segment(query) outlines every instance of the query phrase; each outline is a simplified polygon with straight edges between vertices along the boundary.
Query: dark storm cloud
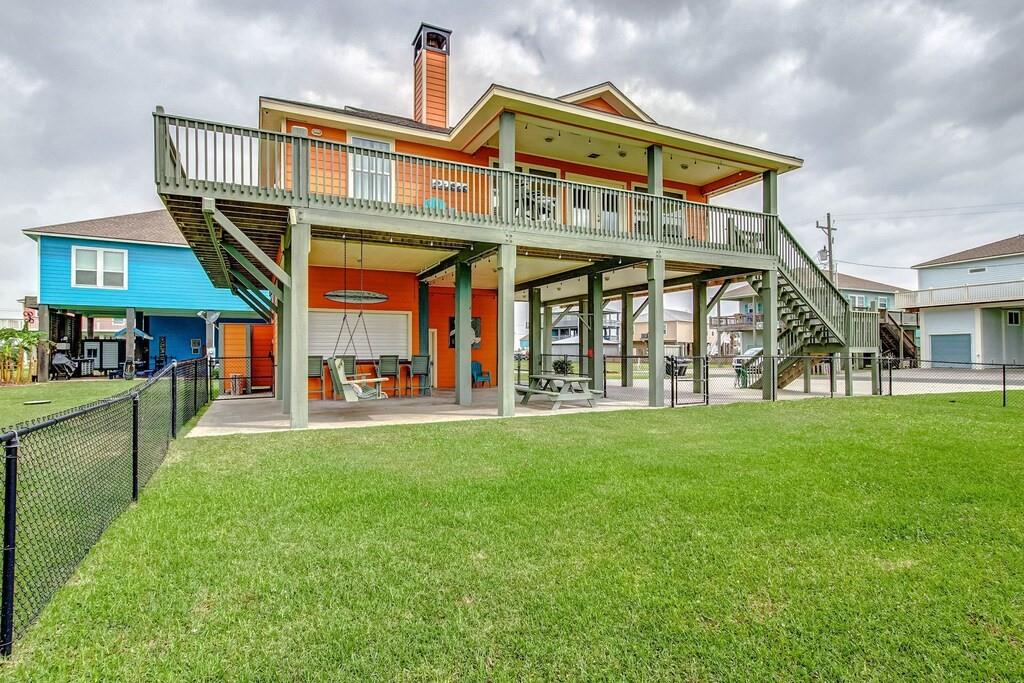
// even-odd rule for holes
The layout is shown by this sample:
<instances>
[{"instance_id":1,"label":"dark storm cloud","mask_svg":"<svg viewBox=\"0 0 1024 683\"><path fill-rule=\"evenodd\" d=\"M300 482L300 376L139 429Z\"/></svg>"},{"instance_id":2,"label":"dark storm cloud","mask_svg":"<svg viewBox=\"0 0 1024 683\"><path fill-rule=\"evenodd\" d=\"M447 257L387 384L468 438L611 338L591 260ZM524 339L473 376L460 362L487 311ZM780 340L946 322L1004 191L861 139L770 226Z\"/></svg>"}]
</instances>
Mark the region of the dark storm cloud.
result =
<instances>
[{"instance_id":1,"label":"dark storm cloud","mask_svg":"<svg viewBox=\"0 0 1024 683\"><path fill-rule=\"evenodd\" d=\"M378 1L357 14L335 1L292 2L217 0L161 5L134 2L64 3L42 12L30 3L11 3L4 10L4 38L0 45L0 169L0 225L6 264L0 275L0 309L14 308L14 297L35 290L33 246L18 233L23 227L157 207L151 179L151 110L156 103L182 114L253 125L259 94L408 113L411 98L410 41L420 19L453 28L452 116L457 119L491 81L554 95L613 79L661 122L804 157L807 167L781 179L782 217L812 251L820 245L812 222L829 210L840 215L839 257L851 261L902 265L1021 231L1023 212L924 220L842 220L847 213L1024 201L1024 89L1022 83L1024 8L1019 2L657 2L527 0L513 5L438 0L427 7ZM912 285L911 273L848 268L851 273ZM722 203L756 206L756 187L720 198Z\"/></svg>"}]
</instances>

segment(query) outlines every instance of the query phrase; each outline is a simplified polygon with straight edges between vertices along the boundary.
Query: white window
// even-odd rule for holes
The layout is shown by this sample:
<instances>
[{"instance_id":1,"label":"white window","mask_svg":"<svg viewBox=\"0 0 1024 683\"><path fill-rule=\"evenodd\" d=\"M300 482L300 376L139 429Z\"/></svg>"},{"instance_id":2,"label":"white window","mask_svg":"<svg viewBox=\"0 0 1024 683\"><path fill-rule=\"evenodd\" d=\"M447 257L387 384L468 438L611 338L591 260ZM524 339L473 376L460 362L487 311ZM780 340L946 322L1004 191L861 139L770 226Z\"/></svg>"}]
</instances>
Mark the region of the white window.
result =
<instances>
[{"instance_id":1,"label":"white window","mask_svg":"<svg viewBox=\"0 0 1024 683\"><path fill-rule=\"evenodd\" d=\"M127 250L89 248L74 246L72 250L72 287L90 287L114 289L127 289Z\"/></svg>"},{"instance_id":2,"label":"white window","mask_svg":"<svg viewBox=\"0 0 1024 683\"><path fill-rule=\"evenodd\" d=\"M849 298L852 305L856 308L866 308L866 297L863 295L850 295Z\"/></svg>"},{"instance_id":3,"label":"white window","mask_svg":"<svg viewBox=\"0 0 1024 683\"><path fill-rule=\"evenodd\" d=\"M1020 326L1020 318L1021 312L1018 310L1011 310L1007 312L1007 325L1014 326Z\"/></svg>"},{"instance_id":4,"label":"white window","mask_svg":"<svg viewBox=\"0 0 1024 683\"><path fill-rule=\"evenodd\" d=\"M393 162L388 154L391 150L391 142L355 136L351 136L349 142L351 146L370 150L366 153L351 153L349 161L349 195L353 198L392 202L393 198L392 172Z\"/></svg>"}]
</instances>

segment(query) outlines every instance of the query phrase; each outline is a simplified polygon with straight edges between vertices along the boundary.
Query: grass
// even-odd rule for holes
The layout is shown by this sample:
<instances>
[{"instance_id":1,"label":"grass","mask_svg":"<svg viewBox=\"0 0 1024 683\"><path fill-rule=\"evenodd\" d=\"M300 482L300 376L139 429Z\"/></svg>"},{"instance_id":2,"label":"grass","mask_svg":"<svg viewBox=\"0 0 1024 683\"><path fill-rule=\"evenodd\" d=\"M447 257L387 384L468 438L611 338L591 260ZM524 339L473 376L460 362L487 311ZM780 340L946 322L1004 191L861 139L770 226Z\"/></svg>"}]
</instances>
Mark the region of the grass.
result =
<instances>
[{"instance_id":1,"label":"grass","mask_svg":"<svg viewBox=\"0 0 1024 683\"><path fill-rule=\"evenodd\" d=\"M699 409L571 414L541 418L180 440L138 504L115 522L0 671L6 680L551 680L1020 679L1024 674L1024 518L1021 410L971 405L931 396L741 404Z\"/></svg>"},{"instance_id":2,"label":"grass","mask_svg":"<svg viewBox=\"0 0 1024 683\"><path fill-rule=\"evenodd\" d=\"M50 382L25 385L10 385L0 387L0 428L23 422L66 410L117 394L130 388L134 381L118 380L77 380ZM36 405L24 405L25 401L50 400L51 403Z\"/></svg>"}]
</instances>

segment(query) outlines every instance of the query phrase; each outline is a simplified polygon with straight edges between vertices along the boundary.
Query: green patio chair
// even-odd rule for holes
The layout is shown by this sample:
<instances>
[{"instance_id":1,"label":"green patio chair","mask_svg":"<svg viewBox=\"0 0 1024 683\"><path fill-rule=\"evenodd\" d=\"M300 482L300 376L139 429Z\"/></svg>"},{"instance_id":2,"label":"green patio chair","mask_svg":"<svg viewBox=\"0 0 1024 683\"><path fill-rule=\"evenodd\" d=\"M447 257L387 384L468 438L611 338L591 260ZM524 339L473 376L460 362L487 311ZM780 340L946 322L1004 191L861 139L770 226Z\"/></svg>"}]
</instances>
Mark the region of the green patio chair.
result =
<instances>
[{"instance_id":1,"label":"green patio chair","mask_svg":"<svg viewBox=\"0 0 1024 683\"><path fill-rule=\"evenodd\" d=\"M400 374L401 370L398 355L381 355L376 365L376 374L378 378L387 379L394 378L396 396L401 394Z\"/></svg>"},{"instance_id":2,"label":"green patio chair","mask_svg":"<svg viewBox=\"0 0 1024 683\"><path fill-rule=\"evenodd\" d=\"M429 355L413 355L411 358L410 371L410 393L411 391L411 383L414 378L419 378L418 386L420 395L427 394L432 396L431 376L431 359Z\"/></svg>"},{"instance_id":3,"label":"green patio chair","mask_svg":"<svg viewBox=\"0 0 1024 683\"><path fill-rule=\"evenodd\" d=\"M321 400L325 399L324 356L308 356L308 371L307 376L310 380L314 378L318 380L319 390Z\"/></svg>"}]
</instances>

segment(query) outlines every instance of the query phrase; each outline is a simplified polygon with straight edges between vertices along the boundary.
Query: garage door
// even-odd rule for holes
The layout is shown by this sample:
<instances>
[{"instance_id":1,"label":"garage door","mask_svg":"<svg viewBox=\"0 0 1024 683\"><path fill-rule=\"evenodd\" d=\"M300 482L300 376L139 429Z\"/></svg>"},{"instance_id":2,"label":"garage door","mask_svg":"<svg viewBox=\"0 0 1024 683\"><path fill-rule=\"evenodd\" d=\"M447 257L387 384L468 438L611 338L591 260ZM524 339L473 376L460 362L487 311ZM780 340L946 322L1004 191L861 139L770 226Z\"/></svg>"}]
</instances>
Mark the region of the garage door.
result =
<instances>
[{"instance_id":1,"label":"garage door","mask_svg":"<svg viewBox=\"0 0 1024 683\"><path fill-rule=\"evenodd\" d=\"M948 334L946 335L931 335L931 358L934 367L956 367L966 363L971 363L971 334Z\"/></svg>"},{"instance_id":2,"label":"garage door","mask_svg":"<svg viewBox=\"0 0 1024 683\"><path fill-rule=\"evenodd\" d=\"M326 311L309 311L309 354L322 356L343 355L355 355L360 359L376 357L382 355L397 355L404 359L410 356L410 317L407 313L365 312L360 320L358 311L349 311L346 318L344 312Z\"/></svg>"}]
</instances>

